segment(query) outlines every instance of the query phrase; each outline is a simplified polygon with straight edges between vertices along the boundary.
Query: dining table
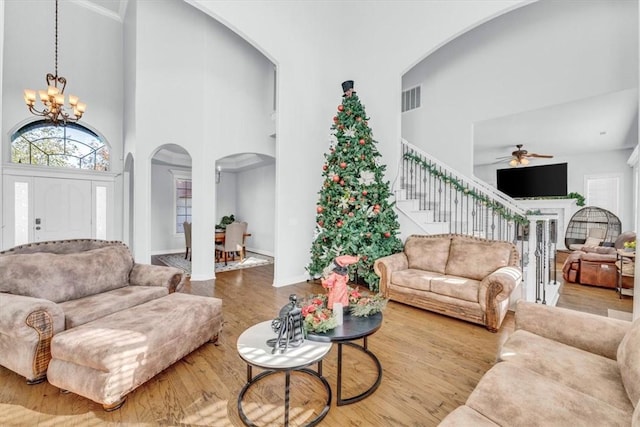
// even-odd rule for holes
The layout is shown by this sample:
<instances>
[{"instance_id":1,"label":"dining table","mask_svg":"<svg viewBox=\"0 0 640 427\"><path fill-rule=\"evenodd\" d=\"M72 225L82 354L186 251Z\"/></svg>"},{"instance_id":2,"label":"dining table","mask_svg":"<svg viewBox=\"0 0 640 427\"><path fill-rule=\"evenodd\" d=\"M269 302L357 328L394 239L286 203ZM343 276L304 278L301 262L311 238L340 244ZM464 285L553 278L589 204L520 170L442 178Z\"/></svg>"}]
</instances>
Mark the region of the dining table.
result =
<instances>
[{"instance_id":1,"label":"dining table","mask_svg":"<svg viewBox=\"0 0 640 427\"><path fill-rule=\"evenodd\" d=\"M223 244L225 240L225 231L223 230L216 230L215 233L215 241L214 239L215 244ZM250 237L252 233L244 233L242 238Z\"/></svg>"}]
</instances>

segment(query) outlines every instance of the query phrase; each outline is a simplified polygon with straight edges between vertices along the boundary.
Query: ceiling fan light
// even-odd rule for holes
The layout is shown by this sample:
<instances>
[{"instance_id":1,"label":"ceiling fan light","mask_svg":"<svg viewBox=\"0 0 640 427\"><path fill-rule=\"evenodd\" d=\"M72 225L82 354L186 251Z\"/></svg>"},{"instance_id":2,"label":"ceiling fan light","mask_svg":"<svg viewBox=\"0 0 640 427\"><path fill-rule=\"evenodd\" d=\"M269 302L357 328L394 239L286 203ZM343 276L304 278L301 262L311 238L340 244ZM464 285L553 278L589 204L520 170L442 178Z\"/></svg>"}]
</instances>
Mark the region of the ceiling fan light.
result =
<instances>
[{"instance_id":1,"label":"ceiling fan light","mask_svg":"<svg viewBox=\"0 0 640 427\"><path fill-rule=\"evenodd\" d=\"M514 167L518 165L518 163L516 159L512 159L509 163L510 166Z\"/></svg>"},{"instance_id":2,"label":"ceiling fan light","mask_svg":"<svg viewBox=\"0 0 640 427\"><path fill-rule=\"evenodd\" d=\"M527 165L529 164L529 160L525 158L522 158L520 161L521 164L526 166Z\"/></svg>"}]
</instances>

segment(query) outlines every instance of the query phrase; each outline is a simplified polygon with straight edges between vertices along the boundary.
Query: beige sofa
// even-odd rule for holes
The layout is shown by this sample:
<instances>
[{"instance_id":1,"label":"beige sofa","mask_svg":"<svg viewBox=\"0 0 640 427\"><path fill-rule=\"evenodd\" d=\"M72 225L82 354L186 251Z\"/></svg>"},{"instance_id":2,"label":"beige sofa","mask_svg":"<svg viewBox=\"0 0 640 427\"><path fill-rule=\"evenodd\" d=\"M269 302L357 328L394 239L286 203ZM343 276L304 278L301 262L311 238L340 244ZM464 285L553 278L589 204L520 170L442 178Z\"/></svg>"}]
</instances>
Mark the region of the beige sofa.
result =
<instances>
[{"instance_id":1,"label":"beige sofa","mask_svg":"<svg viewBox=\"0 0 640 427\"><path fill-rule=\"evenodd\" d=\"M50 358L50 343L54 335L106 316L165 296L180 289L184 285L185 276L181 269L135 263L127 246L121 242L84 239L35 243L16 247L0 253L0 365L5 367L25 377L30 384L44 381Z\"/></svg>"},{"instance_id":2,"label":"beige sofa","mask_svg":"<svg viewBox=\"0 0 640 427\"><path fill-rule=\"evenodd\" d=\"M384 257L375 261L374 270L380 278L380 291L384 296L393 300L486 326L488 330L494 332L498 330L509 308L509 297L523 277L519 266L519 255L515 246L511 242L488 240L464 235L450 234L440 235L411 235L406 239L403 252Z\"/></svg>"},{"instance_id":3,"label":"beige sofa","mask_svg":"<svg viewBox=\"0 0 640 427\"><path fill-rule=\"evenodd\" d=\"M516 308L516 330L503 345L498 357L499 362L484 375L464 405L451 412L441 423L442 427L461 426L640 426L640 319L633 323L576 311L519 301Z\"/></svg>"}]
</instances>

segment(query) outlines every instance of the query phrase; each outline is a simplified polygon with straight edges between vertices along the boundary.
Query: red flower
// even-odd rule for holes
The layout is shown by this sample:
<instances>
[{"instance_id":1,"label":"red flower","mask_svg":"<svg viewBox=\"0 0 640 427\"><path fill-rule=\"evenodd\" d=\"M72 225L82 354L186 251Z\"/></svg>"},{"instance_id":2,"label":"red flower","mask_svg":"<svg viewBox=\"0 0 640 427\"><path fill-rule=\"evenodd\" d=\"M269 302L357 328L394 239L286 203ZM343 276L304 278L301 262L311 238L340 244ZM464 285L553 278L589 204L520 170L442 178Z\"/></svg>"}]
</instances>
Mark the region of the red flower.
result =
<instances>
[{"instance_id":1,"label":"red flower","mask_svg":"<svg viewBox=\"0 0 640 427\"><path fill-rule=\"evenodd\" d=\"M302 308L302 314L305 318L308 314L315 312L316 310L316 306L312 304Z\"/></svg>"}]
</instances>

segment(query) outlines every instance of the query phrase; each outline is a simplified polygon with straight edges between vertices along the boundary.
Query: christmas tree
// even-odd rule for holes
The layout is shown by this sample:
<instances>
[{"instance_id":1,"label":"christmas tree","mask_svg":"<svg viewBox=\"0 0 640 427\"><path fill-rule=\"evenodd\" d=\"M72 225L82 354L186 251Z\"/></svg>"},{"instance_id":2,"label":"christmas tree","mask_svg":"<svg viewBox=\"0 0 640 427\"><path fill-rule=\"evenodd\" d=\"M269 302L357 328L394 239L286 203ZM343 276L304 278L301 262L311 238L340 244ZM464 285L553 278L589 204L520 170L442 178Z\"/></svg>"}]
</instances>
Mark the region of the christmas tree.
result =
<instances>
[{"instance_id":1,"label":"christmas tree","mask_svg":"<svg viewBox=\"0 0 640 427\"><path fill-rule=\"evenodd\" d=\"M357 264L350 266L350 277L364 280L371 290L378 291L379 279L373 270L373 264L376 259L402 250L402 243L397 236L399 225L393 204L389 202L390 192L389 182L383 180L386 166L378 163L380 155L376 148L365 110L353 88L353 80L342 83L344 95L332 125L332 140L322 168L323 184L317 206L315 237L311 250L311 261L306 270L314 277L321 276L326 268L330 267L335 257L342 255L356 255L361 257Z\"/></svg>"}]
</instances>

